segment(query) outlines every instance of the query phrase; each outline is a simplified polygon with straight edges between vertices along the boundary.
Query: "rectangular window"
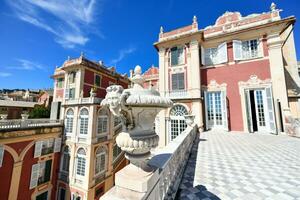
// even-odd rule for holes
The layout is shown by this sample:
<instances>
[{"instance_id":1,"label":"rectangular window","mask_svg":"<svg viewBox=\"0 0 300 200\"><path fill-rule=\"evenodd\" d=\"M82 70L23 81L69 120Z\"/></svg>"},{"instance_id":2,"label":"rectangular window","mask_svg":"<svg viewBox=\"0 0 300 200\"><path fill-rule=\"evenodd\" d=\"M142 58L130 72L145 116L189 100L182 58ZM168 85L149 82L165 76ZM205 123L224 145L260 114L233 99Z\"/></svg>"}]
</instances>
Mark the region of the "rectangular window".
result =
<instances>
[{"instance_id":1,"label":"rectangular window","mask_svg":"<svg viewBox=\"0 0 300 200\"><path fill-rule=\"evenodd\" d=\"M53 153L54 149L54 138L50 138L52 139L45 140L43 141L41 155L45 155L48 154Z\"/></svg>"},{"instance_id":2,"label":"rectangular window","mask_svg":"<svg viewBox=\"0 0 300 200\"><path fill-rule=\"evenodd\" d=\"M172 74L172 90L183 90L185 89L184 78L184 73L178 73L176 74Z\"/></svg>"},{"instance_id":3,"label":"rectangular window","mask_svg":"<svg viewBox=\"0 0 300 200\"><path fill-rule=\"evenodd\" d=\"M52 160L48 160L46 161L45 161L32 165L31 175L30 184L30 189L34 188L38 185L40 185L42 184L50 181L51 174Z\"/></svg>"},{"instance_id":4,"label":"rectangular window","mask_svg":"<svg viewBox=\"0 0 300 200\"><path fill-rule=\"evenodd\" d=\"M69 91L69 99L74 99L75 97L75 88L70 88Z\"/></svg>"},{"instance_id":5,"label":"rectangular window","mask_svg":"<svg viewBox=\"0 0 300 200\"><path fill-rule=\"evenodd\" d=\"M82 117L81 115L80 120L80 134L85 135L87 135L88 129L88 122L89 118L87 117Z\"/></svg>"},{"instance_id":6,"label":"rectangular window","mask_svg":"<svg viewBox=\"0 0 300 200\"><path fill-rule=\"evenodd\" d=\"M58 200L65 200L66 191L65 188L60 187L59 190L58 196Z\"/></svg>"},{"instance_id":7,"label":"rectangular window","mask_svg":"<svg viewBox=\"0 0 300 200\"><path fill-rule=\"evenodd\" d=\"M99 75L95 75L95 83L94 84L98 87L102 86L101 85L101 76Z\"/></svg>"},{"instance_id":8,"label":"rectangular window","mask_svg":"<svg viewBox=\"0 0 300 200\"><path fill-rule=\"evenodd\" d=\"M85 176L85 171L86 159L84 157L78 156L77 159L77 163L76 174L80 176Z\"/></svg>"},{"instance_id":9,"label":"rectangular window","mask_svg":"<svg viewBox=\"0 0 300 200\"><path fill-rule=\"evenodd\" d=\"M258 41L256 38L255 40L243 41L242 44L242 52L243 52L242 54L244 59L249 59L258 57Z\"/></svg>"},{"instance_id":10,"label":"rectangular window","mask_svg":"<svg viewBox=\"0 0 300 200\"><path fill-rule=\"evenodd\" d=\"M48 191L42 193L38 195L37 195L35 199L38 200L48 200Z\"/></svg>"},{"instance_id":11,"label":"rectangular window","mask_svg":"<svg viewBox=\"0 0 300 200\"><path fill-rule=\"evenodd\" d=\"M48 161L41 162L39 166L39 172L38 185L45 183L49 181L50 181L51 172L52 160L46 160Z\"/></svg>"},{"instance_id":12,"label":"rectangular window","mask_svg":"<svg viewBox=\"0 0 300 200\"><path fill-rule=\"evenodd\" d=\"M69 84L71 84L75 83L76 76L76 72L72 72L70 73L69 74Z\"/></svg>"},{"instance_id":13,"label":"rectangular window","mask_svg":"<svg viewBox=\"0 0 300 200\"><path fill-rule=\"evenodd\" d=\"M99 116L98 119L98 123L97 132L98 134L107 133L107 132L108 126L107 128L108 122L108 117L106 116Z\"/></svg>"},{"instance_id":14,"label":"rectangular window","mask_svg":"<svg viewBox=\"0 0 300 200\"><path fill-rule=\"evenodd\" d=\"M122 152L121 148L117 146L119 145L115 144L114 143L113 152L113 161L115 161Z\"/></svg>"},{"instance_id":15,"label":"rectangular window","mask_svg":"<svg viewBox=\"0 0 300 200\"><path fill-rule=\"evenodd\" d=\"M184 51L183 47L175 47L171 48L171 66L175 66L179 65L184 64Z\"/></svg>"},{"instance_id":16,"label":"rectangular window","mask_svg":"<svg viewBox=\"0 0 300 200\"><path fill-rule=\"evenodd\" d=\"M237 40L233 40L234 59L235 60L243 60L255 58L259 57L261 52L259 46L259 40L257 39L252 39L254 40L241 41Z\"/></svg>"},{"instance_id":17,"label":"rectangular window","mask_svg":"<svg viewBox=\"0 0 300 200\"><path fill-rule=\"evenodd\" d=\"M56 87L59 88L63 88L64 84L64 79L62 78L57 78L57 82Z\"/></svg>"}]
</instances>

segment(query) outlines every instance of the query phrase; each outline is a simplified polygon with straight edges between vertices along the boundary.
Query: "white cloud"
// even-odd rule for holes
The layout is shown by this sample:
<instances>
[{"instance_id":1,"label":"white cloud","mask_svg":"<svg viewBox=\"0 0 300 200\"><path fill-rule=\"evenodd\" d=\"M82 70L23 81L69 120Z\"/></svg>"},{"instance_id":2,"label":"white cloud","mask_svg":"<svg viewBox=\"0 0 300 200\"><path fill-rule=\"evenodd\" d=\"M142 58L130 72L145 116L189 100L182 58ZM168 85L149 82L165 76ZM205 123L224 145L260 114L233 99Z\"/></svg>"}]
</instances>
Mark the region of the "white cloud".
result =
<instances>
[{"instance_id":1,"label":"white cloud","mask_svg":"<svg viewBox=\"0 0 300 200\"><path fill-rule=\"evenodd\" d=\"M8 77L12 75L11 73L5 72L0 72L0 77Z\"/></svg>"},{"instance_id":2,"label":"white cloud","mask_svg":"<svg viewBox=\"0 0 300 200\"><path fill-rule=\"evenodd\" d=\"M136 48L132 47L128 47L130 48L120 50L119 53L118 57L114 59L111 60L111 64L114 64L112 65L116 64L122 60L128 55L136 51Z\"/></svg>"},{"instance_id":3,"label":"white cloud","mask_svg":"<svg viewBox=\"0 0 300 200\"><path fill-rule=\"evenodd\" d=\"M27 70L44 70L45 68L45 67L38 63L34 62L24 59L17 59L18 63L16 66L6 67L9 69Z\"/></svg>"},{"instance_id":4,"label":"white cloud","mask_svg":"<svg viewBox=\"0 0 300 200\"><path fill-rule=\"evenodd\" d=\"M68 48L72 48L78 45L85 45L88 40L89 40L88 35L91 33L95 34L101 37L103 35L97 30L96 32L93 26L96 21L97 15L96 17L96 0L69 0L65 1L59 0L7 0L7 2L12 8L14 12L19 19L43 29L55 35L55 41L60 44L64 47ZM101 12L101 7L97 6L97 13ZM97 1L98 5L100 1Z\"/></svg>"}]
</instances>

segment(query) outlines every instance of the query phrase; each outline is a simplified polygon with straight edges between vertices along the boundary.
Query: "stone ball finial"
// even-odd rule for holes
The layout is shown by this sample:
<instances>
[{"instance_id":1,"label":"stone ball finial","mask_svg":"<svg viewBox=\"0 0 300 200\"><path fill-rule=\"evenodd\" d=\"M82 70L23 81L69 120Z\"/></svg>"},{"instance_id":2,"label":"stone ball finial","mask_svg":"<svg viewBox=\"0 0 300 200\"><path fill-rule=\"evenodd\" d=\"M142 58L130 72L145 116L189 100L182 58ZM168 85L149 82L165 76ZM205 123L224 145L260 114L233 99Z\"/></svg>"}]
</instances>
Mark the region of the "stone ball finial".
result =
<instances>
[{"instance_id":1,"label":"stone ball finial","mask_svg":"<svg viewBox=\"0 0 300 200\"><path fill-rule=\"evenodd\" d=\"M193 18L193 23L197 23L197 18L195 14Z\"/></svg>"},{"instance_id":2,"label":"stone ball finial","mask_svg":"<svg viewBox=\"0 0 300 200\"><path fill-rule=\"evenodd\" d=\"M271 11L275 11L276 9L276 4L273 2L272 2L270 7Z\"/></svg>"},{"instance_id":3,"label":"stone ball finial","mask_svg":"<svg viewBox=\"0 0 300 200\"><path fill-rule=\"evenodd\" d=\"M142 73L142 71L141 66L137 65L134 70L134 75L141 75Z\"/></svg>"}]
</instances>

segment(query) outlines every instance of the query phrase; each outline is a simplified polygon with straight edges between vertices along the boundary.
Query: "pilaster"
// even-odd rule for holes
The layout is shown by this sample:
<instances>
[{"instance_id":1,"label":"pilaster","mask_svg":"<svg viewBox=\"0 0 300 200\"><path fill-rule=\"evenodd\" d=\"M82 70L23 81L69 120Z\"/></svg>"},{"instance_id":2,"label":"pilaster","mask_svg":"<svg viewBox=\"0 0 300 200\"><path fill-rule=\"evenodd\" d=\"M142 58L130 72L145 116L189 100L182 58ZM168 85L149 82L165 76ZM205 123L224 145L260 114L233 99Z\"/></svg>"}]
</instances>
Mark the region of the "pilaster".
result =
<instances>
[{"instance_id":1,"label":"pilaster","mask_svg":"<svg viewBox=\"0 0 300 200\"><path fill-rule=\"evenodd\" d=\"M166 52L165 48L160 48L159 51L159 91L162 97L163 96L165 95L166 87L166 80L169 80L167 79L166 78L167 74L165 74L165 68L167 68L167 66L165 64L165 50Z\"/></svg>"},{"instance_id":2,"label":"pilaster","mask_svg":"<svg viewBox=\"0 0 300 200\"><path fill-rule=\"evenodd\" d=\"M14 163L12 174L10 187L9 194L9 199L12 200L16 200L18 196L18 192L21 175L23 161L19 161Z\"/></svg>"},{"instance_id":3,"label":"pilaster","mask_svg":"<svg viewBox=\"0 0 300 200\"><path fill-rule=\"evenodd\" d=\"M274 102L280 101L282 110L287 109L288 109L288 104L287 93L285 75L283 63L283 60L282 49L281 49L283 41L281 39L279 33L276 33L268 35L267 40L269 54L270 68L271 77L272 83L273 94ZM281 123L280 122L280 113L284 113L279 111L278 105L275 105L276 122L278 127Z\"/></svg>"},{"instance_id":4,"label":"pilaster","mask_svg":"<svg viewBox=\"0 0 300 200\"><path fill-rule=\"evenodd\" d=\"M188 67L188 78L190 83L189 86L189 93L192 98L200 98L201 96L201 82L200 69L199 50L199 44L197 40L192 40L190 43L190 64Z\"/></svg>"}]
</instances>

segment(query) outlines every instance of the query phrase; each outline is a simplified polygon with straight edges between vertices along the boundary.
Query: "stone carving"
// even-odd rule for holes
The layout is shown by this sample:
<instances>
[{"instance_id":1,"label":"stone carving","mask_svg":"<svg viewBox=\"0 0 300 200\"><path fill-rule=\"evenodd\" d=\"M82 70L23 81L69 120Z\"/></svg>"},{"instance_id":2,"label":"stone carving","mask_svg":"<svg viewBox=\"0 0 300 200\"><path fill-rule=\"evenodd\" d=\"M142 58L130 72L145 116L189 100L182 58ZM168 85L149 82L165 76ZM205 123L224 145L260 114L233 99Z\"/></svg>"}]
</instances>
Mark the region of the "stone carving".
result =
<instances>
[{"instance_id":1,"label":"stone carving","mask_svg":"<svg viewBox=\"0 0 300 200\"><path fill-rule=\"evenodd\" d=\"M152 89L145 89L142 87L144 80L142 76L142 71L140 66L136 66L131 80L133 84L132 88L128 89L123 89L123 87L119 85L114 85L107 88L107 94L105 98L101 103L102 106L108 106L113 115L122 117L123 131L117 136L116 140L117 144L125 153L126 158L130 160L132 164L144 170L149 170L146 160L150 155L151 148L157 147L159 138L154 129L154 123L156 115L161 109L169 107L173 104L170 99L160 96L159 92Z\"/></svg>"}]
</instances>

